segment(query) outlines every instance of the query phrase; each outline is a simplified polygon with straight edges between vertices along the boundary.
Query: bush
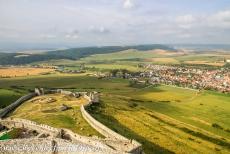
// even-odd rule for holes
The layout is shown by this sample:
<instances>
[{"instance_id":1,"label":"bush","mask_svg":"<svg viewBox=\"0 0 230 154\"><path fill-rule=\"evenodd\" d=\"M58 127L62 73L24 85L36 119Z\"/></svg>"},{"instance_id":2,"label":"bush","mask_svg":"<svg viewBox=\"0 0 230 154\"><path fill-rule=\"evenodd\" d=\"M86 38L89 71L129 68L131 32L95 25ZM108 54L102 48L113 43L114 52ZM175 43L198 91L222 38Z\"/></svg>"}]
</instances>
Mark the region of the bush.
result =
<instances>
[{"instance_id":1,"label":"bush","mask_svg":"<svg viewBox=\"0 0 230 154\"><path fill-rule=\"evenodd\" d=\"M134 108L138 106L138 104L134 102L129 102L128 105L129 107Z\"/></svg>"},{"instance_id":2,"label":"bush","mask_svg":"<svg viewBox=\"0 0 230 154\"><path fill-rule=\"evenodd\" d=\"M222 129L223 131L223 127L222 127L218 124L214 123L213 122L212 127L219 129Z\"/></svg>"}]
</instances>

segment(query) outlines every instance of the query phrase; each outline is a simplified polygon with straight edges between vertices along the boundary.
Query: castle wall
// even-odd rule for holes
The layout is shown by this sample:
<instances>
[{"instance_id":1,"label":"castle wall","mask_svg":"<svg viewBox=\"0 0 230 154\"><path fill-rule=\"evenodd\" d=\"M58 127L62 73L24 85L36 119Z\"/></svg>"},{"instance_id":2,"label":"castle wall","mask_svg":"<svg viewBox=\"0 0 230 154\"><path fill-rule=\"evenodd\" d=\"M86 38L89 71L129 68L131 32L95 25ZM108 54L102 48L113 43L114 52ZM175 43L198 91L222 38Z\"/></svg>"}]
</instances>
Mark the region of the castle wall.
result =
<instances>
[{"instance_id":1,"label":"castle wall","mask_svg":"<svg viewBox=\"0 0 230 154\"><path fill-rule=\"evenodd\" d=\"M77 153L78 154L90 154L88 153L95 154L103 153L110 154L123 154L113 150L105 149L89 145L86 145L82 143L75 144L65 140L56 138L51 139L43 138L30 138L28 139L21 139L5 140L1 141L0 148L0 153L9 154L29 154L36 153L51 154L58 153L73 154Z\"/></svg>"},{"instance_id":2,"label":"castle wall","mask_svg":"<svg viewBox=\"0 0 230 154\"><path fill-rule=\"evenodd\" d=\"M110 129L95 119L86 111L84 106L82 104L81 109L81 111L82 115L87 122L96 130L107 138L112 139L110 140L115 140L124 141L119 143L120 144L120 148L122 147L127 150L130 150L126 152L129 152L134 154L138 154L142 153L142 148L141 144L134 140L130 140L119 134ZM124 144L122 144L126 141L130 145L131 142L132 147L124 147Z\"/></svg>"},{"instance_id":3,"label":"castle wall","mask_svg":"<svg viewBox=\"0 0 230 154\"><path fill-rule=\"evenodd\" d=\"M30 99L35 96L37 95L34 93L30 93L30 94L23 96L17 100L13 103L1 110L0 111L0 118L4 118L7 114L16 108L24 102Z\"/></svg>"}]
</instances>

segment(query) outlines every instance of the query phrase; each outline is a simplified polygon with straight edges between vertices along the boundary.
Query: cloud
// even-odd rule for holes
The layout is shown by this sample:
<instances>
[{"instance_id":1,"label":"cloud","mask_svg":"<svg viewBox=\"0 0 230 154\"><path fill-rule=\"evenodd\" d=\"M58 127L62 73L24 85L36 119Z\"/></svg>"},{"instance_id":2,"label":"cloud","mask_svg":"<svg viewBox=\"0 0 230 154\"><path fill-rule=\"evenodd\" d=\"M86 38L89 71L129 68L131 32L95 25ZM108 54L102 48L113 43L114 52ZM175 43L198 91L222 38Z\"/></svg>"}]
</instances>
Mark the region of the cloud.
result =
<instances>
[{"instance_id":1,"label":"cloud","mask_svg":"<svg viewBox=\"0 0 230 154\"><path fill-rule=\"evenodd\" d=\"M185 29L190 29L191 28L193 24L197 22L196 18L192 15L185 15L181 16L176 17L176 19L175 20L179 27Z\"/></svg>"},{"instance_id":2,"label":"cloud","mask_svg":"<svg viewBox=\"0 0 230 154\"><path fill-rule=\"evenodd\" d=\"M39 37L46 39L53 39L57 37L56 35L52 34L43 34Z\"/></svg>"},{"instance_id":3,"label":"cloud","mask_svg":"<svg viewBox=\"0 0 230 154\"><path fill-rule=\"evenodd\" d=\"M78 30L71 30L71 31L66 33L65 36L65 38L70 39L78 39L79 38L79 34Z\"/></svg>"},{"instance_id":4,"label":"cloud","mask_svg":"<svg viewBox=\"0 0 230 154\"><path fill-rule=\"evenodd\" d=\"M229 29L230 27L230 10L224 10L226 11L222 11L215 13L217 14L210 15L212 16L207 17L207 23L209 27L227 28Z\"/></svg>"},{"instance_id":5,"label":"cloud","mask_svg":"<svg viewBox=\"0 0 230 154\"><path fill-rule=\"evenodd\" d=\"M110 30L106 28L103 26L98 27L92 26L90 26L89 29L89 31L97 34L106 34L110 33Z\"/></svg>"},{"instance_id":6,"label":"cloud","mask_svg":"<svg viewBox=\"0 0 230 154\"><path fill-rule=\"evenodd\" d=\"M124 0L123 7L123 8L128 9L130 9L134 7L135 5L133 1L134 0Z\"/></svg>"}]
</instances>

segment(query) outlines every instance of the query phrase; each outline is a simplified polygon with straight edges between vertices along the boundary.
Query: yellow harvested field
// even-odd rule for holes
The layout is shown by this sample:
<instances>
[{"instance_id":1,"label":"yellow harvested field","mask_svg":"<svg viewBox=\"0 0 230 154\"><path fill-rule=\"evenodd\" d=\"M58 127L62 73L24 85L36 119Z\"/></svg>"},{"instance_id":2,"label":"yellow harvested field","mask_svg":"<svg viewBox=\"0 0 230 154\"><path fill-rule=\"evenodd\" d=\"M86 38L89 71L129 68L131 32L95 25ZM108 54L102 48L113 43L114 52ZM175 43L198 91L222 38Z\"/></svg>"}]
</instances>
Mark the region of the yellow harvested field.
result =
<instances>
[{"instance_id":1,"label":"yellow harvested field","mask_svg":"<svg viewBox=\"0 0 230 154\"><path fill-rule=\"evenodd\" d=\"M151 62L164 63L179 63L176 59L172 58L153 58L145 60Z\"/></svg>"},{"instance_id":2,"label":"yellow harvested field","mask_svg":"<svg viewBox=\"0 0 230 154\"><path fill-rule=\"evenodd\" d=\"M17 77L21 76L36 75L40 74L45 73L53 72L54 70L55 69L43 68L23 68L17 67L14 67L10 68L0 68L0 77Z\"/></svg>"},{"instance_id":3,"label":"yellow harvested field","mask_svg":"<svg viewBox=\"0 0 230 154\"><path fill-rule=\"evenodd\" d=\"M185 52L179 51L181 52L177 51L177 52L166 50L158 49L153 50L147 51L158 55L170 56L177 55L185 55Z\"/></svg>"},{"instance_id":4,"label":"yellow harvested field","mask_svg":"<svg viewBox=\"0 0 230 154\"><path fill-rule=\"evenodd\" d=\"M199 64L200 65L201 64L215 66L224 66L225 63L223 62L215 62L201 61L185 61L186 64Z\"/></svg>"}]
</instances>

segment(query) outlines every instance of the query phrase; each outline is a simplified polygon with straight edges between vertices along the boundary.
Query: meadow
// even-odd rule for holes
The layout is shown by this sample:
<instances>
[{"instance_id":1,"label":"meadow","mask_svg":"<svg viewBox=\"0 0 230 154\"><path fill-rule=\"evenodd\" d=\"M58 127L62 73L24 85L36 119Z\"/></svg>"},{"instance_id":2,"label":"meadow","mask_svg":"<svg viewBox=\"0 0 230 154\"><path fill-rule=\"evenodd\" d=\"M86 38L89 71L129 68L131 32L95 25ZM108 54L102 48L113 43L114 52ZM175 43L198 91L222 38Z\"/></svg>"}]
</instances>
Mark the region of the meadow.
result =
<instances>
[{"instance_id":1,"label":"meadow","mask_svg":"<svg viewBox=\"0 0 230 154\"><path fill-rule=\"evenodd\" d=\"M97 91L101 92L101 104L98 106L93 106L89 110L95 118L122 135L135 139L143 144L144 149L146 153L229 153L230 149L230 135L229 131L230 127L230 95L207 91L198 91L162 85L163 86L139 88L130 87L128 80L120 79L96 79L98 78L83 75L57 74L50 74L52 75L35 76L0 79L0 84L2 88L8 88L13 87L27 90L32 89L37 86L48 88L60 88L69 89L77 91Z\"/></svg>"}]
</instances>

